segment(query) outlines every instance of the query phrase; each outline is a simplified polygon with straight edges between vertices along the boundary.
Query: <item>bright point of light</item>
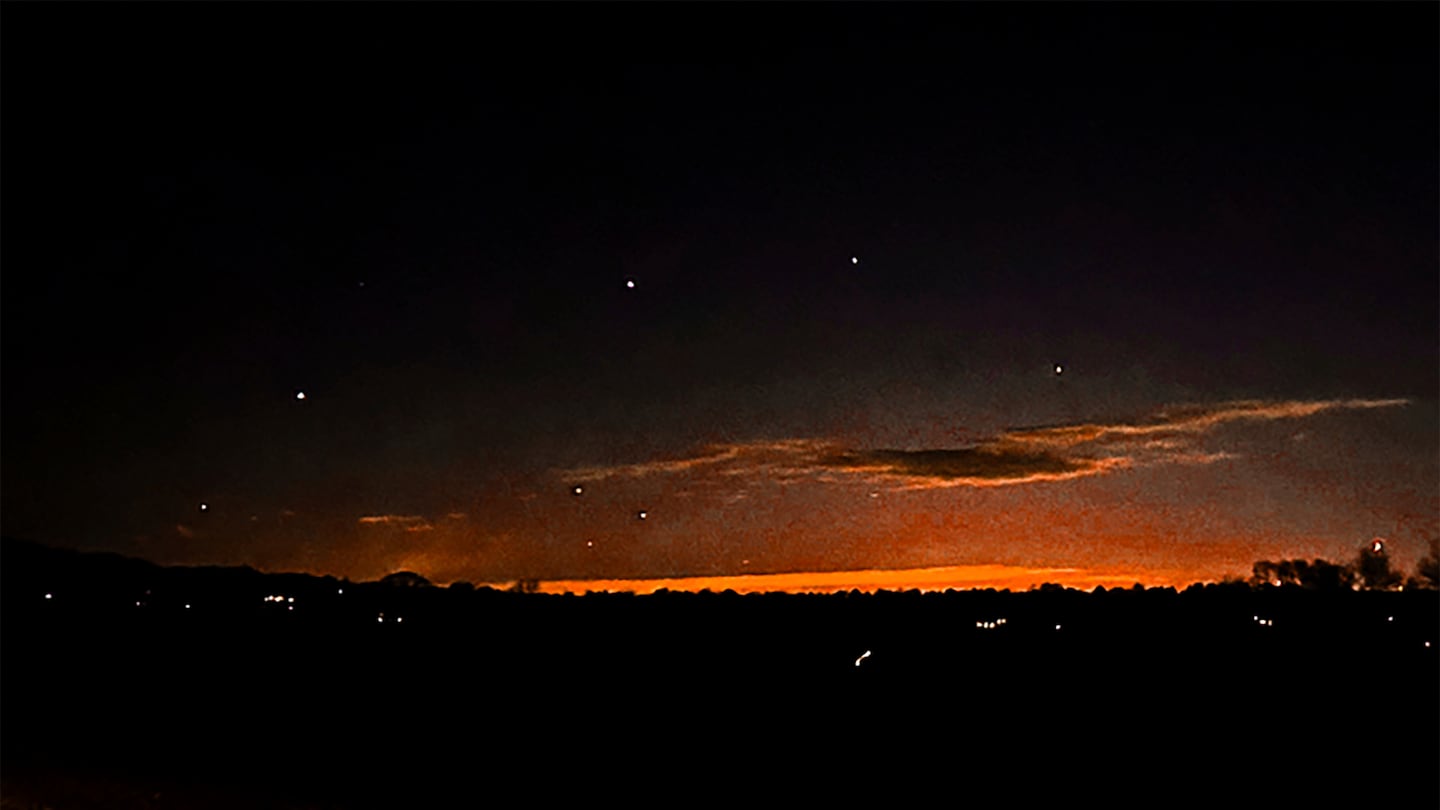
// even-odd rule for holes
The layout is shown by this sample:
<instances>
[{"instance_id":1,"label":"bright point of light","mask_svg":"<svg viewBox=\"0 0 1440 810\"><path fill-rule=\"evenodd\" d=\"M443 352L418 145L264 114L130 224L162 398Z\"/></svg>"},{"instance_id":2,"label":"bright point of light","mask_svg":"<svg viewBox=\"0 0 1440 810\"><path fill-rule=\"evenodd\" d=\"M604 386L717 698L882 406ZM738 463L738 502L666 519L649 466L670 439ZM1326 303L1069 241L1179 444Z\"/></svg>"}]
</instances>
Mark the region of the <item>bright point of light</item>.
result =
<instances>
[{"instance_id":1,"label":"bright point of light","mask_svg":"<svg viewBox=\"0 0 1440 810\"><path fill-rule=\"evenodd\" d=\"M867 650L860 656L856 659L855 664L856 667L860 666L861 661L871 656L871 651Z\"/></svg>"},{"instance_id":2,"label":"bright point of light","mask_svg":"<svg viewBox=\"0 0 1440 810\"><path fill-rule=\"evenodd\" d=\"M1059 375L1063 373L1063 367L1057 363L1054 367L1054 374Z\"/></svg>"},{"instance_id":3,"label":"bright point of light","mask_svg":"<svg viewBox=\"0 0 1440 810\"><path fill-rule=\"evenodd\" d=\"M296 397L297 400L306 400L306 395L302 390L301 392L297 392Z\"/></svg>"},{"instance_id":4,"label":"bright point of light","mask_svg":"<svg viewBox=\"0 0 1440 810\"><path fill-rule=\"evenodd\" d=\"M397 617L396 619L396 623L402 623L403 621L403 617Z\"/></svg>"},{"instance_id":5,"label":"bright point of light","mask_svg":"<svg viewBox=\"0 0 1440 810\"><path fill-rule=\"evenodd\" d=\"M1388 616L1387 618L1387 622L1393 622L1393 616Z\"/></svg>"},{"instance_id":6,"label":"bright point of light","mask_svg":"<svg viewBox=\"0 0 1440 810\"><path fill-rule=\"evenodd\" d=\"M136 601L135 605L138 607L141 606L141 602L140 601Z\"/></svg>"},{"instance_id":7,"label":"bright point of light","mask_svg":"<svg viewBox=\"0 0 1440 810\"><path fill-rule=\"evenodd\" d=\"M381 623L384 621L383 614L381 614L377 617L377 621Z\"/></svg>"},{"instance_id":8,"label":"bright point of light","mask_svg":"<svg viewBox=\"0 0 1440 810\"><path fill-rule=\"evenodd\" d=\"M587 539L586 544L587 548L593 548L594 546L594 542Z\"/></svg>"},{"instance_id":9,"label":"bright point of light","mask_svg":"<svg viewBox=\"0 0 1440 810\"><path fill-rule=\"evenodd\" d=\"M1372 553L1379 553L1383 548L1383 542L1379 539L1375 539L1372 544Z\"/></svg>"},{"instance_id":10,"label":"bright point of light","mask_svg":"<svg viewBox=\"0 0 1440 810\"><path fill-rule=\"evenodd\" d=\"M344 591L343 588L339 588L338 590L337 588L337 593L343 595Z\"/></svg>"},{"instance_id":11,"label":"bright point of light","mask_svg":"<svg viewBox=\"0 0 1440 810\"><path fill-rule=\"evenodd\" d=\"M187 603L184 606L187 610L191 608L191 605Z\"/></svg>"},{"instance_id":12,"label":"bright point of light","mask_svg":"<svg viewBox=\"0 0 1440 810\"><path fill-rule=\"evenodd\" d=\"M581 486L577 485L572 488L572 493L577 496L583 494L583 487Z\"/></svg>"},{"instance_id":13,"label":"bright point of light","mask_svg":"<svg viewBox=\"0 0 1440 810\"><path fill-rule=\"evenodd\" d=\"M292 603L295 601L295 597L288 597L287 602Z\"/></svg>"},{"instance_id":14,"label":"bright point of light","mask_svg":"<svg viewBox=\"0 0 1440 810\"><path fill-rule=\"evenodd\" d=\"M742 565L749 565L751 560L747 559L742 559Z\"/></svg>"},{"instance_id":15,"label":"bright point of light","mask_svg":"<svg viewBox=\"0 0 1440 810\"><path fill-rule=\"evenodd\" d=\"M626 287L630 289L635 288L636 284L633 279L626 279Z\"/></svg>"},{"instance_id":16,"label":"bright point of light","mask_svg":"<svg viewBox=\"0 0 1440 810\"><path fill-rule=\"evenodd\" d=\"M648 513L646 510L640 510L637 515L638 519L644 520L647 519Z\"/></svg>"},{"instance_id":17,"label":"bright point of light","mask_svg":"<svg viewBox=\"0 0 1440 810\"><path fill-rule=\"evenodd\" d=\"M1056 624L1058 625L1055 625L1055 630L1059 631L1061 629L1061 625L1060 624Z\"/></svg>"},{"instance_id":18,"label":"bright point of light","mask_svg":"<svg viewBox=\"0 0 1440 810\"><path fill-rule=\"evenodd\" d=\"M854 265L858 264L858 257L851 256L851 261L853 266Z\"/></svg>"},{"instance_id":19,"label":"bright point of light","mask_svg":"<svg viewBox=\"0 0 1440 810\"><path fill-rule=\"evenodd\" d=\"M204 511L208 510L208 504L202 502L199 506L200 511Z\"/></svg>"},{"instance_id":20,"label":"bright point of light","mask_svg":"<svg viewBox=\"0 0 1440 810\"><path fill-rule=\"evenodd\" d=\"M1424 644L1425 647L1428 648L1432 645L1431 644L1428 640Z\"/></svg>"}]
</instances>

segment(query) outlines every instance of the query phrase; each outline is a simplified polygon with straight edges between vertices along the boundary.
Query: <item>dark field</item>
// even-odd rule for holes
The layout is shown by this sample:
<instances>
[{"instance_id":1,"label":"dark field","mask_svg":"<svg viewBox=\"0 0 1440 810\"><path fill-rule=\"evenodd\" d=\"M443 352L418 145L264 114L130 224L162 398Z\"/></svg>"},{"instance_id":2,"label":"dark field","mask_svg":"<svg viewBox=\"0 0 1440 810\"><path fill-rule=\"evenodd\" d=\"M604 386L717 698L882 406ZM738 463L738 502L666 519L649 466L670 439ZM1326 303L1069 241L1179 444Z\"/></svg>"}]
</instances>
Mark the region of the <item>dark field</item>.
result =
<instances>
[{"instance_id":1,"label":"dark field","mask_svg":"<svg viewBox=\"0 0 1440 810\"><path fill-rule=\"evenodd\" d=\"M1325 593L1289 587L1212 586L1187 590L892 593L819 596L706 594L568 597L368 584L228 569L161 569L117 558L79 559L11 545L3 563L3 778L5 807L265 807L440 806L458 803L608 801L708 804L726 797L759 803L879 800L908 804L994 800L1023 804L1094 797L1126 806L1178 800L1240 806L1354 801L1394 806L1436 807L1440 733L1436 644L1440 602L1434 591Z\"/></svg>"}]
</instances>

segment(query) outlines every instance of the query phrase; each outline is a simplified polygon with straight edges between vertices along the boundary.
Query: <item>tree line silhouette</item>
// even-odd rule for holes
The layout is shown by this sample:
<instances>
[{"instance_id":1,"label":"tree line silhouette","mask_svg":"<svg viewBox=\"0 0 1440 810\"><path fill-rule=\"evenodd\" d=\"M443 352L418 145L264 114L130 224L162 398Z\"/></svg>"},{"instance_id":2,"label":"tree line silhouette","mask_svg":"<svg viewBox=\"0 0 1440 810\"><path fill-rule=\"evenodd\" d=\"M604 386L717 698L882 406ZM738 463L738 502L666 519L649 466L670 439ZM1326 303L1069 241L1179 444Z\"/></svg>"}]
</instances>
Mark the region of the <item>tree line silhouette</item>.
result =
<instances>
[{"instance_id":1,"label":"tree line silhouette","mask_svg":"<svg viewBox=\"0 0 1440 810\"><path fill-rule=\"evenodd\" d=\"M1375 540L1358 550L1354 559L1347 563L1338 563L1322 559L1293 559L1273 561L1264 560L1254 563L1248 583L1253 586L1292 585L1320 591L1361 590L1435 589L1440 586L1440 540L1433 539L1429 541L1427 554L1416 563L1413 573L1408 577L1394 566L1382 540Z\"/></svg>"},{"instance_id":2,"label":"tree line silhouette","mask_svg":"<svg viewBox=\"0 0 1440 810\"><path fill-rule=\"evenodd\" d=\"M1382 543L1343 565L1321 560L1258 562L1250 578L1185 587L1075 589L1052 584L1017 592L991 589L933 592L548 594L532 579L509 591L459 582L440 588L415 572L395 572L374 583L220 567L168 568L111 554L84 554L6 540L0 570L4 774L26 774L29 762L72 776L85 763L219 786L236 795L339 797L328 806L446 806L476 783L509 789L535 788L520 777L540 761L587 774L572 784L601 784L615 773L684 774L696 785L732 778L733 762L877 761L943 755L947 775L962 766L978 784L1007 772L1020 781L1062 762L1097 773L1124 766L1127 783L1163 788L1173 762L1254 786L1278 770L1369 753L1372 739L1420 739L1385 752L1391 771L1432 773L1437 752L1437 624L1434 551L1401 583ZM1206 724L1259 705L1283 720L1265 725L1264 771L1202 732ZM1291 711L1360 692L1374 712ZM1418 807L1440 801L1432 784L1406 795ZM1152 728L1157 715L1194 733ZM437 795L417 804L417 779Z\"/></svg>"}]
</instances>

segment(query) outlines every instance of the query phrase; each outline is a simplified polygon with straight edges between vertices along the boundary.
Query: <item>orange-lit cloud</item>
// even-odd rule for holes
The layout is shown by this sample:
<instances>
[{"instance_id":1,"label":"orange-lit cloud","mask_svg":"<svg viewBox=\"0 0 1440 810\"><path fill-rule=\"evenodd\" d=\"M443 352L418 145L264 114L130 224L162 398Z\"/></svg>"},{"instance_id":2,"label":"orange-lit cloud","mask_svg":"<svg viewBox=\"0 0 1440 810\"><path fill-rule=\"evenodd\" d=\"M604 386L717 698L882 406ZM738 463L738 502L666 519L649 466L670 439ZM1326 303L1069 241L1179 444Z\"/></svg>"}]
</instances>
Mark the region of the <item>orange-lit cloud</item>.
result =
<instances>
[{"instance_id":1,"label":"orange-lit cloud","mask_svg":"<svg viewBox=\"0 0 1440 810\"><path fill-rule=\"evenodd\" d=\"M926 489L948 487L989 487L1064 480L1105 474L1134 467L1162 464L1205 464L1236 457L1233 452L1209 450L1201 445L1201 439L1226 424L1304 418L1328 411L1393 407L1409 404L1406 399L1352 400L1310 401L1236 401L1212 404L1171 406L1137 422L1091 423L1012 429L964 447L927 449L851 448L820 439L803 438L709 446L689 457L603 467L584 467L563 472L568 480L582 482L680 474L710 473L718 476L764 478L782 483L804 480L864 483L903 489Z\"/></svg>"},{"instance_id":2,"label":"orange-lit cloud","mask_svg":"<svg viewBox=\"0 0 1440 810\"><path fill-rule=\"evenodd\" d=\"M359 519L359 523L370 525L395 526L409 532L421 532L434 530L434 526L424 516L412 515L407 516L399 515L379 515L375 516L364 516Z\"/></svg>"}]
</instances>

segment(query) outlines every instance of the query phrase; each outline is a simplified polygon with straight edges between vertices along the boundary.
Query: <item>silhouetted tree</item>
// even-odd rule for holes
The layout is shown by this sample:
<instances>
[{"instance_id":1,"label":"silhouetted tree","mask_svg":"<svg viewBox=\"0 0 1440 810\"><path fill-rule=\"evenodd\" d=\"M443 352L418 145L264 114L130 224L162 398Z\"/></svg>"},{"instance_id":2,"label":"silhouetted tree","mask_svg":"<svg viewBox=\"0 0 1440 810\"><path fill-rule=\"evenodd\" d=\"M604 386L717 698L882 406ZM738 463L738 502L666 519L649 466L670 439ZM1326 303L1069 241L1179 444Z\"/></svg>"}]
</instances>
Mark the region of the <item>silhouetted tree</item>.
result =
<instances>
[{"instance_id":1,"label":"silhouetted tree","mask_svg":"<svg viewBox=\"0 0 1440 810\"><path fill-rule=\"evenodd\" d=\"M1352 588L1354 581L1354 573L1344 566L1322 559L1316 559L1309 566L1305 577L1299 582L1303 587L1323 591L1333 591L1348 590Z\"/></svg>"},{"instance_id":2,"label":"silhouetted tree","mask_svg":"<svg viewBox=\"0 0 1440 810\"><path fill-rule=\"evenodd\" d=\"M1332 591L1349 589L1352 585L1356 576L1351 569L1323 559L1308 561L1301 559L1275 561L1257 561L1252 568L1252 574L1248 582L1253 587L1272 585L1295 585L1312 590Z\"/></svg>"},{"instance_id":3,"label":"silhouetted tree","mask_svg":"<svg viewBox=\"0 0 1440 810\"><path fill-rule=\"evenodd\" d=\"M417 573L406 571L401 571L387 575L380 580L380 584L393 587L431 587L432 583L425 577Z\"/></svg>"},{"instance_id":4,"label":"silhouetted tree","mask_svg":"<svg viewBox=\"0 0 1440 810\"><path fill-rule=\"evenodd\" d=\"M1403 583L1403 574L1392 567L1390 559L1382 543L1378 541L1361 549L1352 567L1360 586L1369 590L1388 590Z\"/></svg>"},{"instance_id":5,"label":"silhouetted tree","mask_svg":"<svg viewBox=\"0 0 1440 810\"><path fill-rule=\"evenodd\" d=\"M1428 553L1417 562L1415 576L1411 579L1412 587L1431 589L1435 589L1440 586L1440 538L1432 538L1428 544Z\"/></svg>"},{"instance_id":6,"label":"silhouetted tree","mask_svg":"<svg viewBox=\"0 0 1440 810\"><path fill-rule=\"evenodd\" d=\"M474 592L475 588L474 584L465 580L452 582L448 587L451 592Z\"/></svg>"},{"instance_id":7,"label":"silhouetted tree","mask_svg":"<svg viewBox=\"0 0 1440 810\"><path fill-rule=\"evenodd\" d=\"M520 579L511 587L511 591L517 593L535 593L539 591L539 579Z\"/></svg>"}]
</instances>

